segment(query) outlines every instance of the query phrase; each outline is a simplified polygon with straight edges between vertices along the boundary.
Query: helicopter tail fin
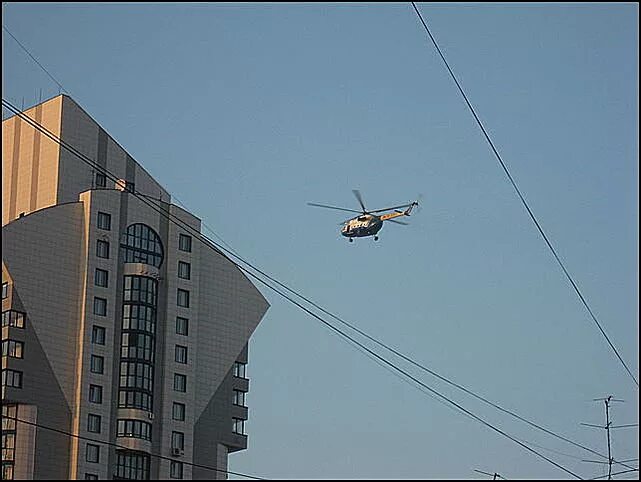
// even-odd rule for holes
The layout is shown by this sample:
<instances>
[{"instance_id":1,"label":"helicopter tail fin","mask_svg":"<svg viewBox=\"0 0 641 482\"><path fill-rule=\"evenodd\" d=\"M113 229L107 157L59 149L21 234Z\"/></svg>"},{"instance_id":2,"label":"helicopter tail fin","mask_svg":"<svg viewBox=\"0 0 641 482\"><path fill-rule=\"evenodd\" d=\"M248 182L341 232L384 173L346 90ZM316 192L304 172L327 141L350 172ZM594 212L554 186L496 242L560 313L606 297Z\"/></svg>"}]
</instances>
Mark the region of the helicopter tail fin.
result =
<instances>
[{"instance_id":1,"label":"helicopter tail fin","mask_svg":"<svg viewBox=\"0 0 641 482\"><path fill-rule=\"evenodd\" d=\"M413 201L404 212L403 214L407 216L410 216L412 209L416 206L418 206L418 201Z\"/></svg>"}]
</instances>

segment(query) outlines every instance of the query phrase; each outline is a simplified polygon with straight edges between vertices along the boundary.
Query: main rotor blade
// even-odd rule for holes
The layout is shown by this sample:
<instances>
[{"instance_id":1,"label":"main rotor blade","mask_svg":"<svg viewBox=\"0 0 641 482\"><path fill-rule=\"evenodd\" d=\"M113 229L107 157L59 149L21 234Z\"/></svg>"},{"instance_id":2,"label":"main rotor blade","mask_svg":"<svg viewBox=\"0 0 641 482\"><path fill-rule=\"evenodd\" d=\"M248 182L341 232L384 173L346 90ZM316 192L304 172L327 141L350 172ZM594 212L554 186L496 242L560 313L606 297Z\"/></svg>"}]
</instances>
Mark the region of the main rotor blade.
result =
<instances>
[{"instance_id":1,"label":"main rotor blade","mask_svg":"<svg viewBox=\"0 0 641 482\"><path fill-rule=\"evenodd\" d=\"M376 213L385 211L398 209L408 207L415 203L409 203L407 204L401 205L387 208L370 211L368 212L372 213Z\"/></svg>"},{"instance_id":2,"label":"main rotor blade","mask_svg":"<svg viewBox=\"0 0 641 482\"><path fill-rule=\"evenodd\" d=\"M367 212L359 190L352 190L352 191L357 199L362 208L363 212Z\"/></svg>"},{"instance_id":3,"label":"main rotor blade","mask_svg":"<svg viewBox=\"0 0 641 482\"><path fill-rule=\"evenodd\" d=\"M317 207L321 207L325 208L338 210L356 213L361 213L361 211L359 211L351 209L338 207L320 204L312 203L307 203L308 205Z\"/></svg>"},{"instance_id":4,"label":"main rotor blade","mask_svg":"<svg viewBox=\"0 0 641 482\"><path fill-rule=\"evenodd\" d=\"M409 223L404 222L395 220L393 219L389 219L385 221L387 221L398 224L405 225L409 225Z\"/></svg>"}]
</instances>

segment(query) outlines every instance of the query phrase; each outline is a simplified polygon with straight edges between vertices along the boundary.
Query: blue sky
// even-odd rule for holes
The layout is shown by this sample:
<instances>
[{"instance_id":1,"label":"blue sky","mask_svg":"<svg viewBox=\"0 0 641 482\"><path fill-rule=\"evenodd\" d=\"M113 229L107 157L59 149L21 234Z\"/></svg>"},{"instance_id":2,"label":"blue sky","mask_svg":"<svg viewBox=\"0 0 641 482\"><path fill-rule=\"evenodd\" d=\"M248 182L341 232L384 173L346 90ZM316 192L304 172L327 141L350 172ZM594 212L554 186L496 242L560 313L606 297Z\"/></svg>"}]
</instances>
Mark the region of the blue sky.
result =
<instances>
[{"instance_id":1,"label":"blue sky","mask_svg":"<svg viewBox=\"0 0 641 482\"><path fill-rule=\"evenodd\" d=\"M605 433L579 423L604 423L604 407L591 399L611 395L626 401L612 408L615 424L638 423L638 391L575 294L518 199L409 4L72 4L4 3L3 22L95 120L175 196L245 258L328 309L446 377L551 430L605 454ZM639 198L638 165L638 5L630 3L538 4L420 3L422 13L521 190L615 346L638 379ZM230 470L272 478L485 478L474 469L514 478L569 478L565 473L484 426L448 408L388 372L273 293L261 289L272 305L250 342L249 449L230 456ZM585 478L604 474L602 466L580 461L595 457L534 430L417 371L412 372L434 388L518 439L541 446L537 450ZM360 189L370 210L409 201L422 193L422 208L407 226L385 225L376 244L371 238L349 243L338 232L344 213L309 207L307 201L357 208L351 189ZM26 107L58 94L57 85L3 31L3 98ZM620 459L638 458L638 427L613 433L613 454Z\"/></svg>"}]
</instances>

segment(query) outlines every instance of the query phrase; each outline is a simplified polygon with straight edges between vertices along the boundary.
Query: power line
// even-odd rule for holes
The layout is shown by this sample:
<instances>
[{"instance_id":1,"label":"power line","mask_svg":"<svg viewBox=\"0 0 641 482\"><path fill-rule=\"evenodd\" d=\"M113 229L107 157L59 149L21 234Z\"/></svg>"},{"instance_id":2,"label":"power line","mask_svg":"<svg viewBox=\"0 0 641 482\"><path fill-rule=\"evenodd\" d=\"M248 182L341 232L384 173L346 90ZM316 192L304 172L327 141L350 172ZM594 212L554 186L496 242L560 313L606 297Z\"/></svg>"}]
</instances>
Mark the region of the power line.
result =
<instances>
[{"instance_id":1,"label":"power line","mask_svg":"<svg viewBox=\"0 0 641 482\"><path fill-rule=\"evenodd\" d=\"M36 422L33 422L10 416L2 415L3 420L6 419L12 420L32 426L58 433L70 437L114 447L118 449L131 450L131 448L111 442L99 440L94 438L79 435L69 432L51 427L46 426ZM265 479L250 475L237 472L229 471L205 465L193 463L185 461L181 461L182 464L214 471L243 477L256 480L267 480ZM152 457L174 462L177 460L157 454L151 453L147 453Z\"/></svg>"},{"instance_id":2,"label":"power line","mask_svg":"<svg viewBox=\"0 0 641 482\"><path fill-rule=\"evenodd\" d=\"M289 301L339 334L369 353L373 356L429 391L443 399L489 428L506 437L519 445L574 477L581 479L581 477L557 463L501 430L423 383L407 372L376 353L299 303L281 291L271 285L245 267L227 258L233 264L248 275ZM18 115L21 119L40 131L85 163L103 173L112 180L118 180L112 173L57 137L41 125L22 113L3 98L2 102L5 106ZM224 256L219 245L179 219L174 221L170 212L155 205L132 189L128 191L161 215L178 226L191 233L204 244ZM254 266L243 260L243 263L256 270Z\"/></svg>"},{"instance_id":3,"label":"power line","mask_svg":"<svg viewBox=\"0 0 641 482\"><path fill-rule=\"evenodd\" d=\"M58 86L60 91L70 94L55 77L38 61L20 41L9 31L5 25L1 26L21 48Z\"/></svg>"},{"instance_id":4,"label":"power line","mask_svg":"<svg viewBox=\"0 0 641 482\"><path fill-rule=\"evenodd\" d=\"M228 243L203 221L201 225L207 229L229 249L221 248L240 261L248 265L261 274L312 306L343 324L373 342L413 365L426 372L455 387L493 407L533 427L557 438L601 457L606 458L606 456L580 444L574 442L518 415L481 396L476 394L462 386L457 384L420 364L391 347L383 343L315 303L254 266L239 256ZM10 32L3 26L7 31L34 61L48 74L48 72ZM189 211L186 205L175 196L171 197ZM213 244L219 247L219 245L209 238L206 238ZM409 382L401 376L394 374L404 381ZM153 199L153 197L138 193L141 195ZM203 236L201 232L197 235ZM363 352L368 357L367 353Z\"/></svg>"},{"instance_id":5,"label":"power line","mask_svg":"<svg viewBox=\"0 0 641 482\"><path fill-rule=\"evenodd\" d=\"M525 199L493 143L474 109L471 104L433 36L416 5L415 2L411 2L419 18L445 65L455 83L483 133L492 150L521 201L554 257L573 287L578 296L609 345L636 385L639 387L638 381L620 355L617 349L610 340L579 289L576 283L561 260L557 253Z\"/></svg>"},{"instance_id":6,"label":"power line","mask_svg":"<svg viewBox=\"0 0 641 482\"><path fill-rule=\"evenodd\" d=\"M399 351L376 339L352 324L335 315L313 301L300 294L256 267L252 266L258 272L269 279L304 301L358 333L364 337L394 354L404 360L424 371L495 408L537 429L582 449L604 458L608 457L590 448L575 442L525 418L481 396L441 375L408 357ZM230 246L207 225L204 221L202 225L210 231L227 246ZM231 251L232 255L246 263L248 263L238 256L235 252Z\"/></svg>"},{"instance_id":7,"label":"power line","mask_svg":"<svg viewBox=\"0 0 641 482\"><path fill-rule=\"evenodd\" d=\"M637 469L632 469L624 471L616 472L609 475L611 476L620 475L629 473L633 472L638 471L638 467ZM601 476L600 476L589 479L587 480L597 480L601 479L606 478L609 476L607 475L603 475Z\"/></svg>"},{"instance_id":8,"label":"power line","mask_svg":"<svg viewBox=\"0 0 641 482\"><path fill-rule=\"evenodd\" d=\"M506 479L496 472L492 474L490 473L475 469L474 470L474 471L479 473L493 477L493 480L501 479L505 480L509 480L507 479Z\"/></svg>"}]
</instances>

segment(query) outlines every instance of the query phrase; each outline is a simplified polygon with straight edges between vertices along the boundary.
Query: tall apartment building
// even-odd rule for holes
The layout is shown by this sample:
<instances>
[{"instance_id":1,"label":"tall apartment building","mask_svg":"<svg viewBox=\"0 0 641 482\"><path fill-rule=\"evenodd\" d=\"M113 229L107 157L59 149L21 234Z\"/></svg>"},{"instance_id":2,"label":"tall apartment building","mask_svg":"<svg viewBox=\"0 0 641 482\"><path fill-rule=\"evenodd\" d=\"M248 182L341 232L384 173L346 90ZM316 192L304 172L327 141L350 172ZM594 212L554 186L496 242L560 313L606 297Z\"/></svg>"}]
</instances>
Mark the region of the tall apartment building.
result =
<instances>
[{"instance_id":1,"label":"tall apartment building","mask_svg":"<svg viewBox=\"0 0 641 482\"><path fill-rule=\"evenodd\" d=\"M248 447L243 424L249 415L244 396L250 387L246 374L248 340L270 305L231 260L200 242L193 233L169 220L168 216L200 232L200 219L171 203L169 194L69 96L61 95L25 111L28 116L119 179L113 182L15 115L2 122L2 479L226 479L228 454ZM161 213L144 203L134 192L143 194Z\"/></svg>"}]
</instances>

